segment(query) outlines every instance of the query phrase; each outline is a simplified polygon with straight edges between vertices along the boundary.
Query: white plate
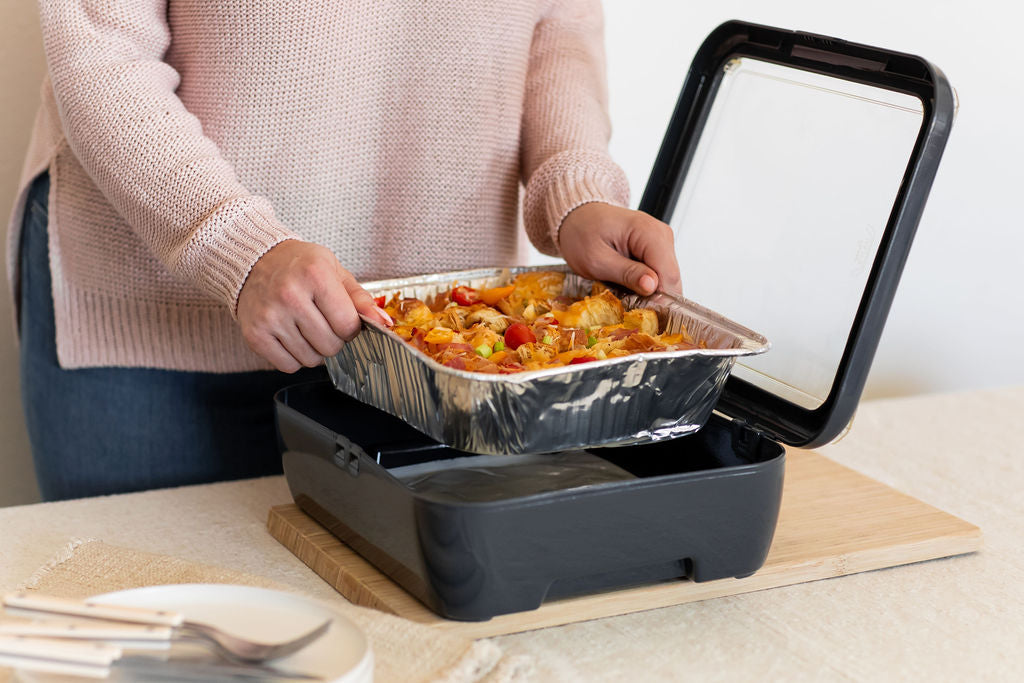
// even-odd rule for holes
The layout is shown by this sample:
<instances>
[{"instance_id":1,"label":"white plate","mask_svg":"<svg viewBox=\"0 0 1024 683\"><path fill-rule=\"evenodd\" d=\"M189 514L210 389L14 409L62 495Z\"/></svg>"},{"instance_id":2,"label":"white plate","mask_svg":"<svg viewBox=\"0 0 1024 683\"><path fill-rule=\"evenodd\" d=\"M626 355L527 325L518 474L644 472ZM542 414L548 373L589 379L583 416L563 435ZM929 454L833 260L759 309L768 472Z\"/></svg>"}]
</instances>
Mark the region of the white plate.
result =
<instances>
[{"instance_id":1,"label":"white plate","mask_svg":"<svg viewBox=\"0 0 1024 683\"><path fill-rule=\"evenodd\" d=\"M333 683L368 683L373 680L373 656L365 634L347 617L323 603L297 595L262 588L220 584L181 584L146 587L93 596L94 600L112 604L174 610L183 613L187 619L205 622L244 637L267 640L284 640L307 632L330 617L333 621L328 631L307 647L288 657L275 660L270 664L281 669L313 674Z\"/></svg>"}]
</instances>

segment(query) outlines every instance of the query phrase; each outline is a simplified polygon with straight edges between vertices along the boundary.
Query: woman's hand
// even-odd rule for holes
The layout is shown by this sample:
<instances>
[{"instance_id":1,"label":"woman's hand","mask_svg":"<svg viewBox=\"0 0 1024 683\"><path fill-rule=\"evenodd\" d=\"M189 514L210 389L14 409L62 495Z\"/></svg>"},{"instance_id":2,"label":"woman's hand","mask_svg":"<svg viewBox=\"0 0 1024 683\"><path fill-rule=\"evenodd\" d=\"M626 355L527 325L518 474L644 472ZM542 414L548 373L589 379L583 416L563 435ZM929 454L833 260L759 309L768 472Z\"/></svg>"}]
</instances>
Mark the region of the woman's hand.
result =
<instances>
[{"instance_id":1,"label":"woman's hand","mask_svg":"<svg viewBox=\"0 0 1024 683\"><path fill-rule=\"evenodd\" d=\"M283 372L293 373L302 366L313 367L319 365L324 357L336 354L344 343L357 335L361 327L360 314L374 317L390 327L393 323L349 272L343 268L331 251L319 245L295 240L287 240L276 245L255 263L242 288L238 300L237 317L248 346Z\"/></svg>"},{"instance_id":2,"label":"woman's hand","mask_svg":"<svg viewBox=\"0 0 1024 683\"><path fill-rule=\"evenodd\" d=\"M669 226L645 213L600 202L589 202L571 211L563 221L559 234L559 246L562 256L573 270L588 279L612 281L626 286L643 295L649 295L659 290L678 295L682 293L681 279L674 247L674 234Z\"/></svg>"}]
</instances>

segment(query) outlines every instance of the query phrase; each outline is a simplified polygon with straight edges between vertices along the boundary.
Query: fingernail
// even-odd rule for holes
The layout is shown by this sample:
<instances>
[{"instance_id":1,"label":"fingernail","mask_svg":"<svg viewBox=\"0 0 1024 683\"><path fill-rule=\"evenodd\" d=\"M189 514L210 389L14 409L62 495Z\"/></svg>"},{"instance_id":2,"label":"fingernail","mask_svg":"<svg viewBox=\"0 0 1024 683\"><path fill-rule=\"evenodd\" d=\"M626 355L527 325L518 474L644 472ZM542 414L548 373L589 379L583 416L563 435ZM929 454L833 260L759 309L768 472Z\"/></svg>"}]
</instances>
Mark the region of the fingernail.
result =
<instances>
[{"instance_id":1,"label":"fingernail","mask_svg":"<svg viewBox=\"0 0 1024 683\"><path fill-rule=\"evenodd\" d=\"M644 274L639 281L639 286L643 292L652 293L655 291L657 283L654 277L648 274Z\"/></svg>"},{"instance_id":2,"label":"fingernail","mask_svg":"<svg viewBox=\"0 0 1024 683\"><path fill-rule=\"evenodd\" d=\"M394 327L394 322L393 320L386 311L379 307L375 307L381 317L389 327Z\"/></svg>"}]
</instances>

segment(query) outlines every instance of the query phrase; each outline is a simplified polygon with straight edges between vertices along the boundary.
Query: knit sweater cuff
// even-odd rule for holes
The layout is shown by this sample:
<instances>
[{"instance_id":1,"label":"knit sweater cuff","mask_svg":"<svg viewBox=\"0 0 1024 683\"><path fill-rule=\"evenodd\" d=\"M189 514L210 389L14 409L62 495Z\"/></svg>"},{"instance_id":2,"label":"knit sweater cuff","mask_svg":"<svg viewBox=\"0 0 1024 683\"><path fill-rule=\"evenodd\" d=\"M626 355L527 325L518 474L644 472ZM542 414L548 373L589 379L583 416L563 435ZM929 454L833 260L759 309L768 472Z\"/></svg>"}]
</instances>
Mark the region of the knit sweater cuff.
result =
<instances>
[{"instance_id":1,"label":"knit sweater cuff","mask_svg":"<svg viewBox=\"0 0 1024 683\"><path fill-rule=\"evenodd\" d=\"M205 289L227 305L233 316L236 312L239 294L253 266L269 250L286 239L300 239L277 221L269 202L255 198L246 198L225 203L206 220L184 252L181 267L186 277L191 275Z\"/></svg>"},{"instance_id":2,"label":"knit sweater cuff","mask_svg":"<svg viewBox=\"0 0 1024 683\"><path fill-rule=\"evenodd\" d=\"M559 255L558 236L563 221L572 210L584 204L597 201L625 207L629 201L629 186L624 171L604 153L586 150L570 150L555 155L546 160L532 175L526 187L523 210L525 227L530 240L540 252L554 256Z\"/></svg>"}]
</instances>

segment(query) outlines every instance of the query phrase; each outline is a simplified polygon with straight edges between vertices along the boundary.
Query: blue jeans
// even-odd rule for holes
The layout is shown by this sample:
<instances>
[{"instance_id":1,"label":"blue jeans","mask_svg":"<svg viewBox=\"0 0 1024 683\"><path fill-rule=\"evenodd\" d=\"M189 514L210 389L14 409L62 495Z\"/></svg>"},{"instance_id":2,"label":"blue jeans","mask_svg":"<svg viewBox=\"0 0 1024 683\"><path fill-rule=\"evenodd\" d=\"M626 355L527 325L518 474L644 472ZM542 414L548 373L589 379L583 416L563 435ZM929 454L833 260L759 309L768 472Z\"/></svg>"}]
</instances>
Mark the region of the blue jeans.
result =
<instances>
[{"instance_id":1,"label":"blue jeans","mask_svg":"<svg viewBox=\"0 0 1024 683\"><path fill-rule=\"evenodd\" d=\"M55 500L267 475L281 472L272 398L275 391L288 384L327 377L323 368L305 369L293 375L272 371L218 374L142 368L60 368L56 354L54 311L48 258L47 229L49 178L44 174L34 181L28 197L21 240L20 365L22 398L37 478L44 500Z\"/></svg>"}]
</instances>

